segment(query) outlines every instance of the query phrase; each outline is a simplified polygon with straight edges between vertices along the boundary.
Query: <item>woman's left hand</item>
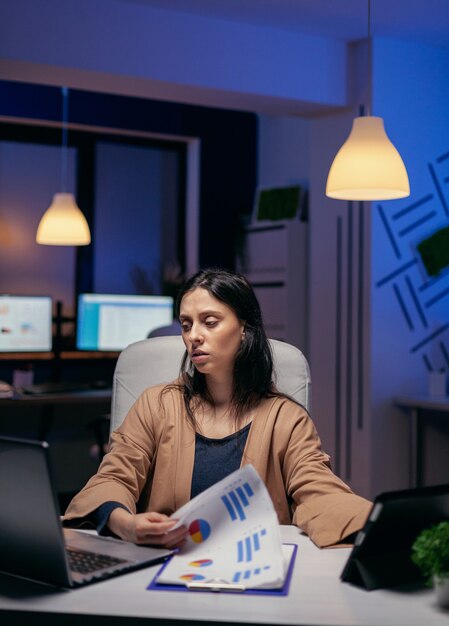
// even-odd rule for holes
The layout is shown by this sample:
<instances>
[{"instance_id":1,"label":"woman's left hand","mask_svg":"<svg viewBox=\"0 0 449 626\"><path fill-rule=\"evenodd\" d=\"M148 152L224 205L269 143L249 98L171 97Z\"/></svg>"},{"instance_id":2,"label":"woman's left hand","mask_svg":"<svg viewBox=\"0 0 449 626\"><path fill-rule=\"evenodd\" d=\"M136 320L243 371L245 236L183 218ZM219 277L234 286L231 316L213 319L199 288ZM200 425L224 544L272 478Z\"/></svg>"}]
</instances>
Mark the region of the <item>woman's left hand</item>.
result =
<instances>
[{"instance_id":1,"label":"woman's left hand","mask_svg":"<svg viewBox=\"0 0 449 626\"><path fill-rule=\"evenodd\" d=\"M174 529L177 521L164 514L156 512L149 512L136 514L132 514L128 511L122 508L115 508L109 517L108 526L110 530L121 538L132 542L138 545L151 545L169 548L178 548L185 542L188 531L184 525Z\"/></svg>"}]
</instances>

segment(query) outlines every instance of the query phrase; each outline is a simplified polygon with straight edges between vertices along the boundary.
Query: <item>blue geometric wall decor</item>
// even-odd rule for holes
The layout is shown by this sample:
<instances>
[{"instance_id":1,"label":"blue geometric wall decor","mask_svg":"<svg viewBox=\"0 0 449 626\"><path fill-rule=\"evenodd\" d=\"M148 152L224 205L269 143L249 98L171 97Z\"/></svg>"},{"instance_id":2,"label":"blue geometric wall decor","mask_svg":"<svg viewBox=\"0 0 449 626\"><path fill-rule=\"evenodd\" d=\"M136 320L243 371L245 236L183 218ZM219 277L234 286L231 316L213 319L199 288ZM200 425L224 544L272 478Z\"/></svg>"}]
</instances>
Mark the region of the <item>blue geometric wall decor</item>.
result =
<instances>
[{"instance_id":1,"label":"blue geometric wall decor","mask_svg":"<svg viewBox=\"0 0 449 626\"><path fill-rule=\"evenodd\" d=\"M430 237L425 238L417 245L417 249L427 273L431 277L435 277L449 267L449 226L436 230Z\"/></svg>"},{"instance_id":2,"label":"blue geometric wall decor","mask_svg":"<svg viewBox=\"0 0 449 626\"><path fill-rule=\"evenodd\" d=\"M380 204L376 207L385 235L385 240L397 262L392 269L375 283L377 288L390 289L400 311L404 322L410 334L409 352L420 357L427 371L443 369L449 370L449 270L449 152L436 157L435 161L427 164L430 176L429 191L407 206L397 210L389 210ZM435 242L439 245L437 259L432 259L424 254Z\"/></svg>"}]
</instances>

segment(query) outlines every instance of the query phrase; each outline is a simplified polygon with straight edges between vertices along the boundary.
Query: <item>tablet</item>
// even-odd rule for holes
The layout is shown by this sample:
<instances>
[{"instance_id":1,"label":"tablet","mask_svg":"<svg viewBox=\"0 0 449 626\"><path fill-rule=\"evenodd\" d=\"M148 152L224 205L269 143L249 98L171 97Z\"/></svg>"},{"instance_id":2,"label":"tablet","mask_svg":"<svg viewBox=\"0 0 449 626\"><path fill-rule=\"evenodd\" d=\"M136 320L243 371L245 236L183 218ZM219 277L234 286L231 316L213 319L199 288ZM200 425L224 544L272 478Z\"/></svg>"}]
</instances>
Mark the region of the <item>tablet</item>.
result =
<instances>
[{"instance_id":1,"label":"tablet","mask_svg":"<svg viewBox=\"0 0 449 626\"><path fill-rule=\"evenodd\" d=\"M449 519L449 483L437 486L383 493L377 496L365 526L357 535L354 546L341 575L342 580L369 590L391 587L423 581L422 575L411 559L412 545L421 531L441 521Z\"/></svg>"}]
</instances>

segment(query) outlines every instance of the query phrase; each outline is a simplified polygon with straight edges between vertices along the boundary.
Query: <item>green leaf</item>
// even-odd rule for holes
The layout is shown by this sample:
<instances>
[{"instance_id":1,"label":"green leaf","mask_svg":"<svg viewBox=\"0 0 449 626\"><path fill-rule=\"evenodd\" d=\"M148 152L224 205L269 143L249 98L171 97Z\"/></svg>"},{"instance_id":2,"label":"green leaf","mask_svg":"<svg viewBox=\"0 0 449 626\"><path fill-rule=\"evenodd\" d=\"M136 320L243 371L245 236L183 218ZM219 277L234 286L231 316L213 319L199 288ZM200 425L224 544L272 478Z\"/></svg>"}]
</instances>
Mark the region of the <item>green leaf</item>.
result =
<instances>
[{"instance_id":1,"label":"green leaf","mask_svg":"<svg viewBox=\"0 0 449 626\"><path fill-rule=\"evenodd\" d=\"M422 531L415 540L412 546L412 560L422 572L426 579L428 584L432 584L432 580L435 575L441 579L449 578L449 521L444 521L429 528Z\"/></svg>"}]
</instances>

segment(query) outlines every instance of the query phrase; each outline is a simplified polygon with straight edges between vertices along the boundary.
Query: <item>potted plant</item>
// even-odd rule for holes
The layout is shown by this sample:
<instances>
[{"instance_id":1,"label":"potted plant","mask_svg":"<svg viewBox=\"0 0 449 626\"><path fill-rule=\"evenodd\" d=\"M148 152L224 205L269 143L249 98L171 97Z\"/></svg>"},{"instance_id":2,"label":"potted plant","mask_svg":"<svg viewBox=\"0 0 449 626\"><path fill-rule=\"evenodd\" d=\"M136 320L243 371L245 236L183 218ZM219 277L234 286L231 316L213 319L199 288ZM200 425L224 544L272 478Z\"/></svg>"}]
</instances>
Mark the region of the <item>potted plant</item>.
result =
<instances>
[{"instance_id":1,"label":"potted plant","mask_svg":"<svg viewBox=\"0 0 449 626\"><path fill-rule=\"evenodd\" d=\"M444 521L422 531L415 540L412 546L412 560L422 572L426 579L427 584L435 587L438 604L443 607L449 607L449 521Z\"/></svg>"}]
</instances>

